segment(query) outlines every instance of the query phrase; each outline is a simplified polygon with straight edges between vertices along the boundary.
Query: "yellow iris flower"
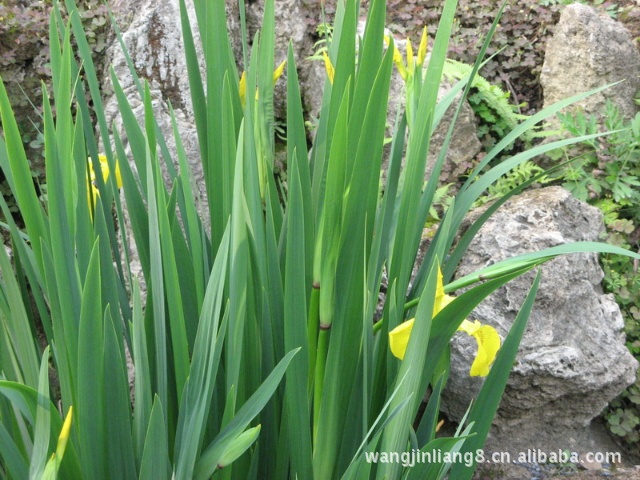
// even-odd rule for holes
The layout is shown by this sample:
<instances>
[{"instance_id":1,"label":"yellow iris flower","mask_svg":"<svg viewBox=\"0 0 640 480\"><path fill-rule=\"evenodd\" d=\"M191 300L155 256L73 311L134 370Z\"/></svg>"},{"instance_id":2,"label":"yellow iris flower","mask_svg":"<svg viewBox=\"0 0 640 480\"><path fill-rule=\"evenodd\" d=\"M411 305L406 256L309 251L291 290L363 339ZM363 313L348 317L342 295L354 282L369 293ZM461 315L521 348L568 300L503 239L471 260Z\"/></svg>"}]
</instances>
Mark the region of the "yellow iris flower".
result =
<instances>
[{"instance_id":1,"label":"yellow iris flower","mask_svg":"<svg viewBox=\"0 0 640 480\"><path fill-rule=\"evenodd\" d=\"M96 205L99 195L99 191L95 184L96 179L91 156L88 159L88 165L91 182L88 188L88 202L91 215L93 216L92 206ZM109 166L106 155L100 154L99 157L100 166L103 180L106 183L110 174ZM118 189L122 188L122 180L118 162L116 161L115 175L117 187Z\"/></svg>"},{"instance_id":2,"label":"yellow iris flower","mask_svg":"<svg viewBox=\"0 0 640 480\"><path fill-rule=\"evenodd\" d=\"M427 28L424 27L419 45L417 58L413 56L413 47L409 38L407 40L406 53L407 61L406 66L402 55L398 49L394 44L393 60L399 73L405 82L412 76L417 66L422 69L426 56L428 40L427 35ZM390 37L386 35L384 36L387 46L390 45Z\"/></svg>"},{"instance_id":3,"label":"yellow iris flower","mask_svg":"<svg viewBox=\"0 0 640 480\"><path fill-rule=\"evenodd\" d=\"M475 338L478 345L478 351L470 370L470 376L487 376L501 344L500 338L496 330L492 327L488 325L483 325L478 321L471 322L465 319L457 330L462 331ZM411 319L399 325L389 333L390 348L393 355L402 360L404 357L415 319ZM433 318L455 298L445 294L444 290L442 273L439 268L433 314Z\"/></svg>"},{"instance_id":4,"label":"yellow iris flower","mask_svg":"<svg viewBox=\"0 0 640 480\"><path fill-rule=\"evenodd\" d=\"M238 88L240 98L242 107L244 108L246 101L246 71L243 71L239 81ZM275 87L277 81L281 76L284 70L286 63L286 59L273 71L273 83ZM256 101L259 97L257 88L255 97Z\"/></svg>"}]
</instances>

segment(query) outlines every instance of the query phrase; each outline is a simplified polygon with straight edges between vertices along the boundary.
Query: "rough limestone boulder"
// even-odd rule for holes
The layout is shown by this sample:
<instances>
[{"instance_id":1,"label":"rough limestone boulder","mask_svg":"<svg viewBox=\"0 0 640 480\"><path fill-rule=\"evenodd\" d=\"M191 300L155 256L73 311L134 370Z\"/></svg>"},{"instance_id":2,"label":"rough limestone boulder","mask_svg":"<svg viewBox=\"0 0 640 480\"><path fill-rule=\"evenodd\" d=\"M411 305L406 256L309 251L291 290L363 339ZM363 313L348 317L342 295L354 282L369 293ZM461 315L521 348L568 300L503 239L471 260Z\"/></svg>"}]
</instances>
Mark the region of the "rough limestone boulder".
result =
<instances>
[{"instance_id":1,"label":"rough limestone boulder","mask_svg":"<svg viewBox=\"0 0 640 480\"><path fill-rule=\"evenodd\" d=\"M155 117L167 141L169 151L173 157L175 150L169 105L175 110L179 130L200 194L204 198L204 176L199 159L199 148L193 116L186 62L184 56L179 0L145 0L133 3L120 0L115 0L109 5L115 12L123 34L123 39L140 78L149 82ZM318 5L311 6L301 0L287 0L275 3L276 27L276 46L275 59L277 64L285 58L289 39L293 42L302 80L307 78L310 63L302 60L312 53L315 13L320 11ZM140 100L124 55L116 42L109 50L107 64L112 65L137 118L142 122L144 118L144 106ZM230 37L239 72L243 70L240 21L237 1L225 0ZM254 32L261 26L264 5L262 0L247 3L248 38L252 41ZM108 123L114 122L118 130L123 133L122 122L119 116L117 100L112 94L105 99L105 107ZM193 2L187 1L187 6L199 58L203 58ZM283 118L286 80L281 78L276 90L276 116ZM199 202L206 219L206 202ZM106 71L103 77L108 83L109 75Z\"/></svg>"},{"instance_id":2,"label":"rough limestone boulder","mask_svg":"<svg viewBox=\"0 0 640 480\"><path fill-rule=\"evenodd\" d=\"M605 15L600 15L591 7L577 3L566 7L563 11L552 38L548 41L541 76L545 106L578 93L584 92L607 84L623 80L625 81L600 93L593 95L578 103L587 113L603 114L606 100L610 100L619 107L623 117L632 118L638 110L638 106L634 103L634 97L640 89L640 54L634 44L628 31L624 26Z\"/></svg>"},{"instance_id":3,"label":"rough limestone boulder","mask_svg":"<svg viewBox=\"0 0 640 480\"><path fill-rule=\"evenodd\" d=\"M176 150L169 105L174 109L180 134L201 198L204 198L205 188L204 175L200 161L199 145L197 138L183 46L179 0L145 0L134 3L116 0L110 6L116 13L123 39L139 77L149 83L155 118L167 142L168 149L175 161ZM139 123L144 122L144 107L130 72L124 53L116 42L108 51L109 60L106 64L112 66ZM105 112L109 125L113 123L127 145L128 140L125 135L116 97L112 95L105 98ZM226 0L229 31L234 32L233 37L239 39L240 26L237 20L237 2ZM200 59L204 57L201 51L194 6L192 2L186 2ZM204 218L207 218L205 202L198 202ZM232 44L235 53L240 54L240 45L238 41ZM105 73L104 80L109 79L109 75Z\"/></svg>"},{"instance_id":4,"label":"rough limestone boulder","mask_svg":"<svg viewBox=\"0 0 640 480\"><path fill-rule=\"evenodd\" d=\"M313 53L314 44L317 39L316 34L316 27L320 21L321 11L319 4L302 0L279 0L274 3L275 25L275 65L286 59L288 47L290 41L294 51L301 89L303 104L309 110L310 106L316 107L316 98L320 98L319 90L314 91L307 87L309 76L313 77L318 74L318 66L322 62L314 62L306 59ZM247 12L248 34L251 39L261 27L264 13L264 0L258 0L247 3ZM286 69L283 78L275 85L274 94L274 110L276 118L286 119Z\"/></svg>"},{"instance_id":5,"label":"rough limestone boulder","mask_svg":"<svg viewBox=\"0 0 640 480\"><path fill-rule=\"evenodd\" d=\"M525 451L529 448L593 451L595 439L588 426L610 401L634 381L638 363L625 346L621 313L612 296L603 294L601 284L603 274L596 254L576 254L558 258L542 266L542 279L533 310L488 443L498 450ZM479 231L457 273L463 276L489 264L515 255L576 241L596 241L603 230L602 216L599 210L577 200L561 187L550 187L527 192L507 202ZM475 341L465 335L457 335L452 343L451 376L443 400L445 410L452 419L459 421L484 380L469 377L468 371L476 349ZM536 273L530 272L495 292L474 311L471 317L494 326L504 339L529 289Z\"/></svg>"},{"instance_id":6,"label":"rough limestone boulder","mask_svg":"<svg viewBox=\"0 0 640 480\"><path fill-rule=\"evenodd\" d=\"M461 111L455 123L447 150L445 162L440 177L441 183L458 183L461 176L472 169L477 156L482 152L483 148L478 136L475 114L469 103L465 100ZM427 165L427 175L431 172L443 145L462 95L460 92L456 97L451 105L447 110L432 136ZM451 85L445 82L441 85L438 95L438 102L451 90Z\"/></svg>"}]
</instances>

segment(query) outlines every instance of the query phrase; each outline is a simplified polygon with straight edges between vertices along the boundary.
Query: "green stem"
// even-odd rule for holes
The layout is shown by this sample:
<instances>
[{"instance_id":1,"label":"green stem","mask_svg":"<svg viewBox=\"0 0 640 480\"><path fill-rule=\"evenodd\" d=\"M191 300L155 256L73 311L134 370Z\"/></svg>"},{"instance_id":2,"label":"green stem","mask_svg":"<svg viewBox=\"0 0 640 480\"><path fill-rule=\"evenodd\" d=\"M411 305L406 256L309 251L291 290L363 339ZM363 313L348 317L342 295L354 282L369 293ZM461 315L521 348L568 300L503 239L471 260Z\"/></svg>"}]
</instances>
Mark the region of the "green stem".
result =
<instances>
[{"instance_id":1,"label":"green stem","mask_svg":"<svg viewBox=\"0 0 640 480\"><path fill-rule=\"evenodd\" d=\"M404 304L404 311L406 311L418 305L420 298L421 297L418 297ZM384 321L382 320L379 321L373 324L373 332L374 334L379 332L382 328Z\"/></svg>"},{"instance_id":2,"label":"green stem","mask_svg":"<svg viewBox=\"0 0 640 480\"><path fill-rule=\"evenodd\" d=\"M382 328L383 324L383 320L381 320L373 324L373 333L375 334L379 332Z\"/></svg>"},{"instance_id":3,"label":"green stem","mask_svg":"<svg viewBox=\"0 0 640 480\"><path fill-rule=\"evenodd\" d=\"M314 282L312 288L308 318L308 337L309 359L308 390L310 399L312 399L314 383L314 376L316 361L318 336L319 318L319 297L320 287L319 283Z\"/></svg>"},{"instance_id":4,"label":"green stem","mask_svg":"<svg viewBox=\"0 0 640 480\"><path fill-rule=\"evenodd\" d=\"M404 304L404 310L405 312L410 309L417 306L420 300L420 297L418 297Z\"/></svg>"},{"instance_id":5,"label":"green stem","mask_svg":"<svg viewBox=\"0 0 640 480\"><path fill-rule=\"evenodd\" d=\"M315 387L314 392L314 404L313 427L313 440L315 446L315 442L319 423L319 417L322 400L326 361L327 356L330 332L331 325L319 324L319 330L317 354L314 383Z\"/></svg>"}]
</instances>

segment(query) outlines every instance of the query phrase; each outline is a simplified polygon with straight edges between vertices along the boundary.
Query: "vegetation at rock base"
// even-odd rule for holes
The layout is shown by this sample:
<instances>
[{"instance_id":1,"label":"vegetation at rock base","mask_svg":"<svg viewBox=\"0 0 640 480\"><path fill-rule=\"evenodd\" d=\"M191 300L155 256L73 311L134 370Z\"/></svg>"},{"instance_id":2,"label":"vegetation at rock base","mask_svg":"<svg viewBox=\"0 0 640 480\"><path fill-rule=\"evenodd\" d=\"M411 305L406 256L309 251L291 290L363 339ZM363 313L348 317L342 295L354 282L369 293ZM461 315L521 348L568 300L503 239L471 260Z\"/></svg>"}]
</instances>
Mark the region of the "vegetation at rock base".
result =
<instances>
[{"instance_id":1,"label":"vegetation at rock base","mask_svg":"<svg viewBox=\"0 0 640 480\"><path fill-rule=\"evenodd\" d=\"M640 112L630 121L623 120L615 106L608 101L604 118L604 123L600 125L595 115L588 116L581 111L560 115L563 127L571 135L611 131L615 133L580 144L578 147L552 153L551 157L557 162L575 158L560 171L557 179L578 198L598 207L604 214L607 242L635 251L640 250ZM605 275L603 283L606 291L614 294L623 314L628 349L640 361L640 271L638 263L622 256L605 254L600 257ZM611 403L605 417L612 432L623 439L632 450L640 447L640 373L637 381Z\"/></svg>"}]
</instances>

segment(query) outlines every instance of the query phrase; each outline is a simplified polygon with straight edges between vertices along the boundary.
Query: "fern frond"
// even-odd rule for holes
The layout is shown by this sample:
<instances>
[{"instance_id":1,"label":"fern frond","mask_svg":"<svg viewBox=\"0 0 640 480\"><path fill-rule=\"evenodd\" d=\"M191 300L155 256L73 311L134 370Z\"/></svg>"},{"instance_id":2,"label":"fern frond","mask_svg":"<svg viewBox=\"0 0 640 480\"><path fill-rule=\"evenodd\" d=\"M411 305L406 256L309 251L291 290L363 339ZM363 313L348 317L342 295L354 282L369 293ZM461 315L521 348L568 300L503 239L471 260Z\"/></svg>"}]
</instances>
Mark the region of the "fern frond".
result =
<instances>
[{"instance_id":1,"label":"fern frond","mask_svg":"<svg viewBox=\"0 0 640 480\"><path fill-rule=\"evenodd\" d=\"M472 87L476 90L479 97L479 101L485 105L489 110L507 126L509 130L515 128L521 121L525 120L529 117L518 112L515 106L508 101L510 94L498 86L492 84L480 75L476 75L472 82ZM444 66L443 76L450 80L461 80L468 77L471 74L473 66L451 59L447 59ZM541 129L538 128L527 131L521 138L528 143L535 138L549 136L549 134Z\"/></svg>"}]
</instances>

